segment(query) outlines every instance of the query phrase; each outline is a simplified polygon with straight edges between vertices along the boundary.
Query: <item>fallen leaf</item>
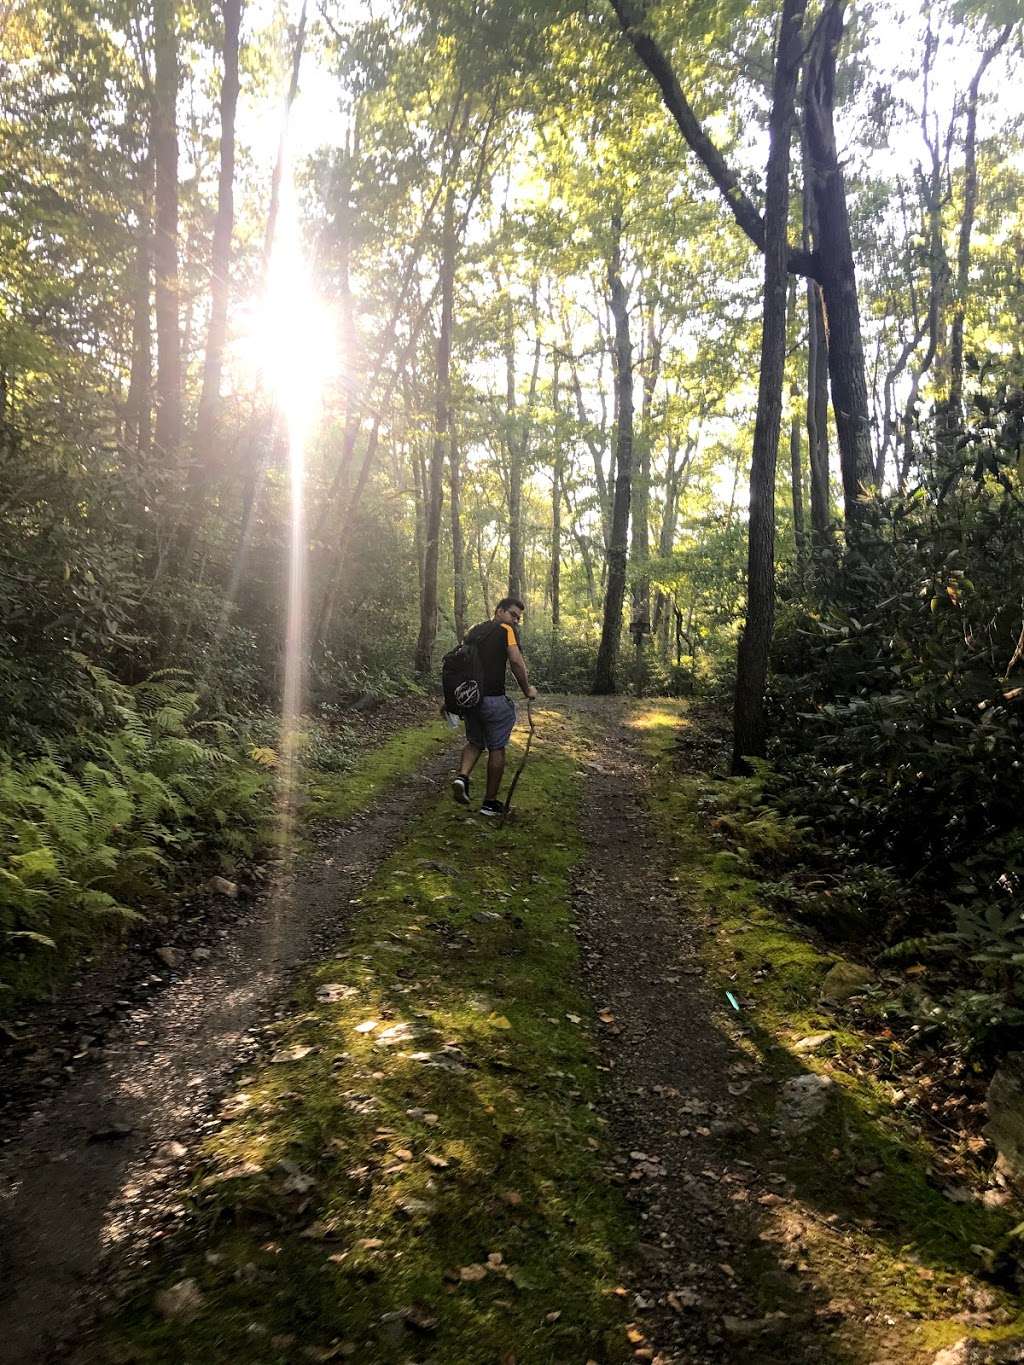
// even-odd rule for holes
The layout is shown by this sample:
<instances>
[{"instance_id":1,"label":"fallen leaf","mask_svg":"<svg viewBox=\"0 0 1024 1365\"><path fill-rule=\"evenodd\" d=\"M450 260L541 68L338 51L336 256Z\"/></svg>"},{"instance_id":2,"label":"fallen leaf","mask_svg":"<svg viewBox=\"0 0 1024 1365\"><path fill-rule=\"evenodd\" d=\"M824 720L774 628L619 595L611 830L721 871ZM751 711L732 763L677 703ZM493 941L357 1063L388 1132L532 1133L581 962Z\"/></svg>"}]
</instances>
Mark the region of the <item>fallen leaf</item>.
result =
<instances>
[{"instance_id":1,"label":"fallen leaf","mask_svg":"<svg viewBox=\"0 0 1024 1365\"><path fill-rule=\"evenodd\" d=\"M437 1170L447 1169L450 1165L449 1159L433 1154L427 1154L424 1159L428 1165Z\"/></svg>"},{"instance_id":2,"label":"fallen leaf","mask_svg":"<svg viewBox=\"0 0 1024 1365\"><path fill-rule=\"evenodd\" d=\"M523 1204L523 1200L522 1196L518 1191L512 1190L505 1190L500 1197L502 1202L511 1207L517 1207Z\"/></svg>"},{"instance_id":3,"label":"fallen leaf","mask_svg":"<svg viewBox=\"0 0 1024 1365\"><path fill-rule=\"evenodd\" d=\"M355 1027L355 1032L362 1034L367 1034L379 1027L379 1021L375 1020L366 1020Z\"/></svg>"},{"instance_id":4,"label":"fallen leaf","mask_svg":"<svg viewBox=\"0 0 1024 1365\"><path fill-rule=\"evenodd\" d=\"M616 1017L612 1011L608 1010L602 1010L597 1014L600 1021L606 1024L612 1024L616 1022Z\"/></svg>"},{"instance_id":5,"label":"fallen leaf","mask_svg":"<svg viewBox=\"0 0 1024 1365\"><path fill-rule=\"evenodd\" d=\"M411 1162L414 1158L413 1152L406 1148L401 1148L396 1150L395 1154L398 1159L404 1162Z\"/></svg>"},{"instance_id":6,"label":"fallen leaf","mask_svg":"<svg viewBox=\"0 0 1024 1365\"><path fill-rule=\"evenodd\" d=\"M494 1027L503 1030L510 1030L513 1026L506 1016L503 1015L491 1016L491 1022Z\"/></svg>"},{"instance_id":7,"label":"fallen leaf","mask_svg":"<svg viewBox=\"0 0 1024 1365\"><path fill-rule=\"evenodd\" d=\"M488 1272L487 1267L481 1264L472 1264L466 1266L460 1267L459 1272L460 1279L464 1282L471 1283L479 1282L486 1278Z\"/></svg>"},{"instance_id":8,"label":"fallen leaf","mask_svg":"<svg viewBox=\"0 0 1024 1365\"><path fill-rule=\"evenodd\" d=\"M548 1324L554 1324L561 1318L561 1310L556 1310L547 1313L545 1316L545 1322Z\"/></svg>"}]
</instances>

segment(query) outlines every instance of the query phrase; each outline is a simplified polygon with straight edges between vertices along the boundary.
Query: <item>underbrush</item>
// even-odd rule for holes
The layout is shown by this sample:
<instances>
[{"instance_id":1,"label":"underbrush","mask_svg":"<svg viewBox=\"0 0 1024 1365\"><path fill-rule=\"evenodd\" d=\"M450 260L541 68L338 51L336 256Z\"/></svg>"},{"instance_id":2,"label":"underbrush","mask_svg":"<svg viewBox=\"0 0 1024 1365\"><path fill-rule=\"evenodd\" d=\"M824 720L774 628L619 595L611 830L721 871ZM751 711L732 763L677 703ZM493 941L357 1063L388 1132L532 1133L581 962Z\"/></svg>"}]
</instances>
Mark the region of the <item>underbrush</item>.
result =
<instances>
[{"instance_id":1,"label":"underbrush","mask_svg":"<svg viewBox=\"0 0 1024 1365\"><path fill-rule=\"evenodd\" d=\"M880 499L868 506L841 565L818 576L812 590L792 583L777 626L772 694L776 740L756 791L756 806L814 831L797 856L803 870L783 892L799 913L810 913L827 933L831 908L840 933L893 962L920 963L931 984L926 1020L953 1029L964 1049L991 1058L1024 1042L1024 836L1019 825L1024 803L1024 690L1018 677L1024 654L1024 510L1007 475L997 468L935 502L917 495Z\"/></svg>"},{"instance_id":2,"label":"underbrush","mask_svg":"<svg viewBox=\"0 0 1024 1365\"><path fill-rule=\"evenodd\" d=\"M0 983L17 998L37 994L95 943L140 917L140 907L165 895L186 868L229 871L268 842L270 831L272 751L250 751L241 732L226 721L201 717L199 699L185 674L166 672L129 687L80 658L93 690L98 723L80 728L33 759L4 756L0 770Z\"/></svg>"},{"instance_id":3,"label":"underbrush","mask_svg":"<svg viewBox=\"0 0 1024 1365\"><path fill-rule=\"evenodd\" d=\"M680 908L705 928L705 956L721 991L722 1010L755 1063L768 1125L774 1121L782 1085L800 1076L830 1081L830 1101L820 1121L804 1134L787 1135L774 1155L806 1212L804 1253L820 1284L837 1296L869 1294L883 1315L896 1311L914 1321L914 1345L934 1349L965 1334L965 1321L992 1338L1019 1330L1017 1292L1024 1254L1019 1237L1020 1206L993 1172L994 1151L984 1139L986 1072L938 1022L931 969L917 959L897 964L870 950L872 906L860 898L871 874L878 879L880 896L893 894L893 881L883 868L820 871L815 827L771 804L772 770L762 764L750 779L716 779L687 758L690 722L669 704L651 704L636 722L652 760L652 804L678 857L676 876ZM951 1295L987 1306L973 1318L952 1316Z\"/></svg>"},{"instance_id":4,"label":"underbrush","mask_svg":"<svg viewBox=\"0 0 1024 1365\"><path fill-rule=\"evenodd\" d=\"M175 892L211 873L231 874L276 844L280 718L267 710L227 718L212 716L186 673L168 670L133 685L123 684L79 655L77 685L88 718L60 738L38 744L35 756L0 754L0 1010L45 995L100 948L115 946L138 920L173 906ZM360 757L362 745L352 727L330 716L305 718L296 744L308 815L347 818L434 748L442 734L440 723L410 725Z\"/></svg>"}]
</instances>

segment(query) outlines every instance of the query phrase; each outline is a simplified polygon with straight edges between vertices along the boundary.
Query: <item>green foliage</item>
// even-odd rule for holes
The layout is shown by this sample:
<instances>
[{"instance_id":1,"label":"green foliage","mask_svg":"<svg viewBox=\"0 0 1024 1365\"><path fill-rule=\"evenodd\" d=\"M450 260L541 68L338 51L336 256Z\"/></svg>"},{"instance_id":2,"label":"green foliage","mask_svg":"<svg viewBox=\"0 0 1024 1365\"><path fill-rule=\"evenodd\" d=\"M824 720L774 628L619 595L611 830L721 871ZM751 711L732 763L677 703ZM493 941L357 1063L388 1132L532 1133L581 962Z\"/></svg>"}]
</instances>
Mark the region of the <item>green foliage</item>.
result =
<instances>
[{"instance_id":1,"label":"green foliage","mask_svg":"<svg viewBox=\"0 0 1024 1365\"><path fill-rule=\"evenodd\" d=\"M1020 884L1024 871L1024 843L1018 830L1024 795L1022 691L1015 676L1021 665L1024 513L1011 463L1019 443L1019 398L1005 393L980 405L978 424L965 437L961 457L973 479L942 475L939 495L880 498L868 508L840 566L811 593L794 591L780 616L775 646L773 696L777 733L771 794L779 809L811 820L826 864L884 865L904 889L878 898L872 932L883 940L924 940L939 954L970 960L973 992L981 992L968 1014L1018 1035L1024 1022L1024 954L1018 941Z\"/></svg>"},{"instance_id":2,"label":"green foliage","mask_svg":"<svg viewBox=\"0 0 1024 1365\"><path fill-rule=\"evenodd\" d=\"M141 908L188 863L216 860L227 869L267 838L267 794L273 777L266 768L247 758L233 729L222 722L201 719L197 694L182 675L164 673L129 688L79 655L82 691L90 691L98 723L70 737L64 749L29 761L5 755L0 763L0 972L18 990L30 990L40 975L39 950L55 951L63 960L109 930L138 917Z\"/></svg>"}]
</instances>

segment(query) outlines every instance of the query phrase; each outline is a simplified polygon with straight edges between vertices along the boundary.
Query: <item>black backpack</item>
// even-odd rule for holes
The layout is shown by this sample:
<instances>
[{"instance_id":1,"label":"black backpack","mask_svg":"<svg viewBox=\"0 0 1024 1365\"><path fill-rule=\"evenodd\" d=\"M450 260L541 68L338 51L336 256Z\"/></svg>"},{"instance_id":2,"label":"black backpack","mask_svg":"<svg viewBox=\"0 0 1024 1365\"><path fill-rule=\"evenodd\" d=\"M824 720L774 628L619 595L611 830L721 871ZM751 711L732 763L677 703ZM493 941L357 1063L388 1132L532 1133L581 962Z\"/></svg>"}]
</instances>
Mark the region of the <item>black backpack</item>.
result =
<instances>
[{"instance_id":1,"label":"black backpack","mask_svg":"<svg viewBox=\"0 0 1024 1365\"><path fill-rule=\"evenodd\" d=\"M462 643L443 657L441 669L441 679L444 697L444 709L451 714L463 716L477 708L483 699L483 665L478 646L489 636L493 629L501 629L500 623L491 622L468 632Z\"/></svg>"}]
</instances>

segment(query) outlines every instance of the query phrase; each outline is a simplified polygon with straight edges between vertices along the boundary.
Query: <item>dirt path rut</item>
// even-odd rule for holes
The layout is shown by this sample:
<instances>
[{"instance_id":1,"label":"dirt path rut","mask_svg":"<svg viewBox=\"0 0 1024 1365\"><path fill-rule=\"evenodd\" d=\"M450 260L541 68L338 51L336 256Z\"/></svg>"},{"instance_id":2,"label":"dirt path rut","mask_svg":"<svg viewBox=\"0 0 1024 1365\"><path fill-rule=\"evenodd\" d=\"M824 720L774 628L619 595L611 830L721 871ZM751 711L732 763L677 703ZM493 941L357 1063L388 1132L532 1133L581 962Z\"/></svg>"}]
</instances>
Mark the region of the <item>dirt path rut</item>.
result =
<instances>
[{"instance_id":1,"label":"dirt path rut","mask_svg":"<svg viewBox=\"0 0 1024 1365\"><path fill-rule=\"evenodd\" d=\"M702 923L681 902L672 874L672 859L647 807L648 769L636 732L630 728L631 704L604 699L577 704L595 739L587 769L584 824L589 853L576 878L576 909L587 977L603 1029L608 1112L619 1153L609 1176L623 1183L640 1216L642 1263L631 1284L635 1318L630 1333L639 1359L679 1365L748 1360L789 1362L837 1360L828 1341L827 1311L808 1303L795 1314L783 1285L788 1270L774 1264L751 1271L751 1248L760 1246L761 1215L779 1203L783 1178L773 1171L769 1136L749 1101L764 1080L749 1052L742 1049L743 1023L728 1020L726 1002L708 982L701 959ZM778 1273L781 1293L771 1298L772 1275Z\"/></svg>"},{"instance_id":2,"label":"dirt path rut","mask_svg":"<svg viewBox=\"0 0 1024 1365\"><path fill-rule=\"evenodd\" d=\"M33 1365L58 1359L81 1318L78 1293L111 1249L124 1246L176 1212L173 1172L213 1119L210 1111L229 1074L245 1060L297 967L336 946L346 931L348 903L369 880L413 810L432 792L452 761L446 746L418 773L322 842L307 867L263 899L201 962L191 961L179 978L147 1004L131 1011L107 1041L100 1061L47 1098L30 1115L19 1137L0 1152L0 1360L5 1365Z\"/></svg>"}]
</instances>

